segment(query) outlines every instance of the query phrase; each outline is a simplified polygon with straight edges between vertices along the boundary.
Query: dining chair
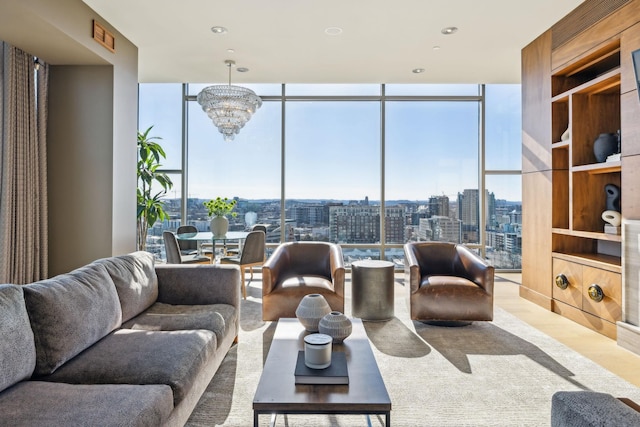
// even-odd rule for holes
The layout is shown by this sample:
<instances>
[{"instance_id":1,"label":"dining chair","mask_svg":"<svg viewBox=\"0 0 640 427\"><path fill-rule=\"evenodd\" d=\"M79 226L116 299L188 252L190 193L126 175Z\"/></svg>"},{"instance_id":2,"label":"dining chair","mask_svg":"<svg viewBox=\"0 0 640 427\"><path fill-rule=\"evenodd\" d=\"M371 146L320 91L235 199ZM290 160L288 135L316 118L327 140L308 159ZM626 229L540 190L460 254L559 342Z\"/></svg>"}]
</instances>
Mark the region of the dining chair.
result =
<instances>
[{"instance_id":1,"label":"dining chair","mask_svg":"<svg viewBox=\"0 0 640 427\"><path fill-rule=\"evenodd\" d=\"M207 263L211 262L210 258L204 256L200 256L196 254L188 255L181 255L180 249L177 237L172 231L163 231L163 238L167 261L168 264Z\"/></svg>"},{"instance_id":2,"label":"dining chair","mask_svg":"<svg viewBox=\"0 0 640 427\"><path fill-rule=\"evenodd\" d=\"M198 253L198 242L194 240L182 240L178 239L178 244L182 255L193 255ZM192 225L183 225L179 226L176 232L177 235L189 233L197 233L196 227Z\"/></svg>"},{"instance_id":3,"label":"dining chair","mask_svg":"<svg viewBox=\"0 0 640 427\"><path fill-rule=\"evenodd\" d=\"M265 240L266 242L266 237L267 229L266 225L262 224L256 224L252 226L251 231L263 231L265 234ZM239 244L238 248L227 249L225 255L230 256L238 255L241 251L240 249L240 245Z\"/></svg>"},{"instance_id":4,"label":"dining chair","mask_svg":"<svg viewBox=\"0 0 640 427\"><path fill-rule=\"evenodd\" d=\"M194 240L186 240L178 239L178 244L182 255L193 255L198 254L198 242ZM182 225L177 228L176 235L190 233L197 233L198 231L196 227L192 225ZM204 254L213 255L213 250L212 243L200 243L200 253Z\"/></svg>"},{"instance_id":5,"label":"dining chair","mask_svg":"<svg viewBox=\"0 0 640 427\"><path fill-rule=\"evenodd\" d=\"M265 248L266 242L265 233L262 231L252 231L247 235L246 240L239 255L233 256L225 256L219 259L221 264L232 264L239 265L243 275L242 286L242 290L243 298L246 299L246 289L244 277L246 268L249 268L250 272L250 282L253 278L253 267L258 266L263 264L265 260Z\"/></svg>"}]
</instances>

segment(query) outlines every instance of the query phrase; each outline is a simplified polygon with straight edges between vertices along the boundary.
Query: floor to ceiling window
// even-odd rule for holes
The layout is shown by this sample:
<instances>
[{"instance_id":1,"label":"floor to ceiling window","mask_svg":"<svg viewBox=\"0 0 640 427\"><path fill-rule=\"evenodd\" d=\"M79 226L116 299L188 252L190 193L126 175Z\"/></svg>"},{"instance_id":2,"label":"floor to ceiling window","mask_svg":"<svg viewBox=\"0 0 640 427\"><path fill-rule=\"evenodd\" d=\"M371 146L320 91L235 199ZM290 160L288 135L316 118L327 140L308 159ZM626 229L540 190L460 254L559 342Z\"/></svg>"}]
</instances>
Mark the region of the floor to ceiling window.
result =
<instances>
[{"instance_id":1,"label":"floor to ceiling window","mask_svg":"<svg viewBox=\"0 0 640 427\"><path fill-rule=\"evenodd\" d=\"M232 220L232 229L246 229L256 222L268 225L268 242L273 245L289 240L325 240L342 244L347 263L356 259L383 257L402 265L402 244L413 240L440 240L467 244L500 269L520 269L521 226L520 157L520 85L247 85L263 98L263 105L232 142L225 142L194 99L204 85L140 84L140 129L155 123L154 131L168 143L166 168L179 183L178 190L166 195L172 219L161 226L173 230L181 223L192 224L202 230L208 229L208 219L202 202L218 196L238 199L238 216Z\"/></svg>"},{"instance_id":2,"label":"floor to ceiling window","mask_svg":"<svg viewBox=\"0 0 640 427\"><path fill-rule=\"evenodd\" d=\"M287 240L321 240L344 244L380 244L379 208L380 192L380 111L379 102L359 101L292 101L287 103L286 110L285 166L284 175L287 219L291 220Z\"/></svg>"},{"instance_id":3,"label":"floor to ceiling window","mask_svg":"<svg viewBox=\"0 0 640 427\"><path fill-rule=\"evenodd\" d=\"M282 101L264 101L262 106L241 131L234 141L226 142L197 102L189 101L187 105L187 160L188 194L191 201L187 209L187 223L194 225L200 230L209 230L209 220L203 202L220 197L238 200L237 210L238 216L230 219L230 230L243 230L257 223L280 224L281 131ZM270 86L251 87L260 95L275 89ZM190 93L197 94L204 85L189 88ZM275 241L273 232L270 237L270 241ZM275 85L276 90L280 90L280 85Z\"/></svg>"}]
</instances>

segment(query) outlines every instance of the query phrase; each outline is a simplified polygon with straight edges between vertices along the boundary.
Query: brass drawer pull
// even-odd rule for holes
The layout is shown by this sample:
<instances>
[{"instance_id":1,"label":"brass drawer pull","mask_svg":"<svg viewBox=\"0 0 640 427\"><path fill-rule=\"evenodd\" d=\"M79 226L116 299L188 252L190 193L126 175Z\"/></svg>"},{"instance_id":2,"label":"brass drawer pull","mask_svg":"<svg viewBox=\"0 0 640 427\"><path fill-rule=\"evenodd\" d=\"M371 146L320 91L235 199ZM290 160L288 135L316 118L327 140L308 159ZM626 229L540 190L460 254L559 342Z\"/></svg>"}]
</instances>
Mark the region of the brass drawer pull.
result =
<instances>
[{"instance_id":1,"label":"brass drawer pull","mask_svg":"<svg viewBox=\"0 0 640 427\"><path fill-rule=\"evenodd\" d=\"M556 286L563 290L567 288L569 284L569 282L566 276L563 273L559 274L555 277L555 282Z\"/></svg>"},{"instance_id":2,"label":"brass drawer pull","mask_svg":"<svg viewBox=\"0 0 640 427\"><path fill-rule=\"evenodd\" d=\"M597 284L593 284L589 286L588 291L589 296L593 301L598 302L602 301L604 297L604 293L601 287Z\"/></svg>"}]
</instances>

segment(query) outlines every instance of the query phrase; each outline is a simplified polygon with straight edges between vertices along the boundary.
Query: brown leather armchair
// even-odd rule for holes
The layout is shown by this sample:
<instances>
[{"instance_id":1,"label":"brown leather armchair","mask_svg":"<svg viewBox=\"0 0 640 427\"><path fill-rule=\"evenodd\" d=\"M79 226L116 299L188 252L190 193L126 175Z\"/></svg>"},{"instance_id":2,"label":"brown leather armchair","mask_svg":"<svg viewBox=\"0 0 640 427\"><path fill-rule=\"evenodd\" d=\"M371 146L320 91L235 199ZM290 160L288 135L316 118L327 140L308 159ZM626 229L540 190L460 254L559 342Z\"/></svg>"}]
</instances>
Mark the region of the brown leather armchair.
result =
<instances>
[{"instance_id":1,"label":"brown leather armchair","mask_svg":"<svg viewBox=\"0 0 640 427\"><path fill-rule=\"evenodd\" d=\"M323 295L329 304L332 310L344 312L344 291L345 271L342 251L339 245L326 242L288 242L280 245L263 265L262 270L262 300L263 320L268 321L295 317L295 311L303 297L308 294L317 293Z\"/></svg>"},{"instance_id":2,"label":"brown leather armchair","mask_svg":"<svg viewBox=\"0 0 640 427\"><path fill-rule=\"evenodd\" d=\"M493 317L493 301L494 267L486 264L482 259L463 245L441 242L411 242L404 245L405 261L405 284L407 291L407 299L411 319L431 323L447 323L481 321L491 321Z\"/></svg>"}]
</instances>

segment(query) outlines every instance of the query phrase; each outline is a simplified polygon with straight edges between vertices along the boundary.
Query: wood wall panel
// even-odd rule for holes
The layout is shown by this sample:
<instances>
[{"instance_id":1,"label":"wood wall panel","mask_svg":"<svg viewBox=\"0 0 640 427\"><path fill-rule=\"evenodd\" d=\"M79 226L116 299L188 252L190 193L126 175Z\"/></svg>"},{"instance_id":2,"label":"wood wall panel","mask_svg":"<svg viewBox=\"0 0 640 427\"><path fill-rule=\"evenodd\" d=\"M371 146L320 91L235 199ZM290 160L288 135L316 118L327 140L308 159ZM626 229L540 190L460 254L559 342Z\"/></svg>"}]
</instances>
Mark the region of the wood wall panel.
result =
<instances>
[{"instance_id":1,"label":"wood wall panel","mask_svg":"<svg viewBox=\"0 0 640 427\"><path fill-rule=\"evenodd\" d=\"M631 0L586 0L554 25L552 27L553 38L552 39L552 49L555 49L566 43L580 33L593 25Z\"/></svg>"},{"instance_id":2,"label":"wood wall panel","mask_svg":"<svg viewBox=\"0 0 640 427\"><path fill-rule=\"evenodd\" d=\"M543 306L548 306L552 297L552 291L551 232L551 210L552 188L551 183L552 171L528 173L522 174L523 206L522 275L521 296Z\"/></svg>"},{"instance_id":3,"label":"wood wall panel","mask_svg":"<svg viewBox=\"0 0 640 427\"><path fill-rule=\"evenodd\" d=\"M640 0L632 0L626 5L587 29L578 35L569 42L553 50L551 57L551 67L553 71L557 70L565 66L569 62L584 56L586 52L596 48L600 45L606 44L613 39L620 37L622 32L636 24L640 15Z\"/></svg>"},{"instance_id":4,"label":"wood wall panel","mask_svg":"<svg viewBox=\"0 0 640 427\"><path fill-rule=\"evenodd\" d=\"M637 88L636 80L633 65L631 54L635 50L640 49L640 22L624 31L621 38L621 52L620 56L621 62L621 93L625 93Z\"/></svg>"},{"instance_id":5,"label":"wood wall panel","mask_svg":"<svg viewBox=\"0 0 640 427\"><path fill-rule=\"evenodd\" d=\"M622 157L622 182L621 203L623 217L629 219L640 219L640 155L630 156Z\"/></svg>"},{"instance_id":6,"label":"wood wall panel","mask_svg":"<svg viewBox=\"0 0 640 427\"><path fill-rule=\"evenodd\" d=\"M547 31L522 50L522 124L523 128L522 163L522 173L551 169L551 105L550 101L551 93L550 55L551 49L551 32Z\"/></svg>"},{"instance_id":7,"label":"wood wall panel","mask_svg":"<svg viewBox=\"0 0 640 427\"><path fill-rule=\"evenodd\" d=\"M622 156L640 155L640 101L637 90L634 90L621 95L621 140Z\"/></svg>"}]
</instances>

